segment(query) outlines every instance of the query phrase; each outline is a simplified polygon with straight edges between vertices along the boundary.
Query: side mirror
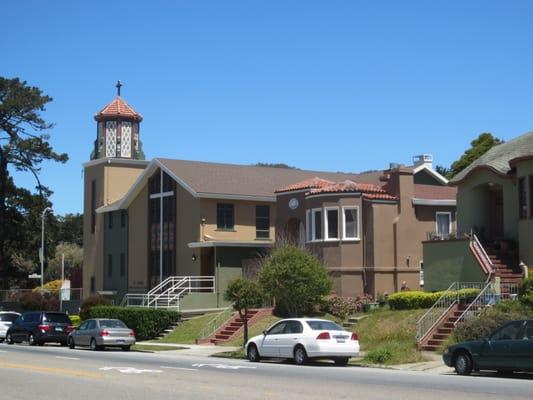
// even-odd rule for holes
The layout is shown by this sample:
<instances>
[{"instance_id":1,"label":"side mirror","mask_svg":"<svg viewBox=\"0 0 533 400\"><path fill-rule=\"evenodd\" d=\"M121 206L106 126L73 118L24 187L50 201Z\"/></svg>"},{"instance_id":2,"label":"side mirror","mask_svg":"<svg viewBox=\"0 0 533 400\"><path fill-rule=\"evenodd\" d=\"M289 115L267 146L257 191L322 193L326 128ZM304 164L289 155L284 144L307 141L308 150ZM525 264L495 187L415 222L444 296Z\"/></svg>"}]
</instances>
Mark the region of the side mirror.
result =
<instances>
[{"instance_id":1,"label":"side mirror","mask_svg":"<svg viewBox=\"0 0 533 400\"><path fill-rule=\"evenodd\" d=\"M265 330L262 332L265 337L267 334L267 330Z\"/></svg>"}]
</instances>

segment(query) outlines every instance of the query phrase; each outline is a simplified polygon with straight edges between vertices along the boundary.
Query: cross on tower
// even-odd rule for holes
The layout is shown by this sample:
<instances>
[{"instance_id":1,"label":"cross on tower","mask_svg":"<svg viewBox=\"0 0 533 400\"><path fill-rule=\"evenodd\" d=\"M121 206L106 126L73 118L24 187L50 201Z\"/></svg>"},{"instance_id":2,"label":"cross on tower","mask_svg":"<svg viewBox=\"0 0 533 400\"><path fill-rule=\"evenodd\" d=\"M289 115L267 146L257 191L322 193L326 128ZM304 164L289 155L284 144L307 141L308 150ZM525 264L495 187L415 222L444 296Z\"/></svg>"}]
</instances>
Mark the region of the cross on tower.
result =
<instances>
[{"instance_id":1,"label":"cross on tower","mask_svg":"<svg viewBox=\"0 0 533 400\"><path fill-rule=\"evenodd\" d=\"M121 92L121 87L123 86L120 80L117 80L116 86L117 90L117 96L119 96L120 98Z\"/></svg>"}]
</instances>

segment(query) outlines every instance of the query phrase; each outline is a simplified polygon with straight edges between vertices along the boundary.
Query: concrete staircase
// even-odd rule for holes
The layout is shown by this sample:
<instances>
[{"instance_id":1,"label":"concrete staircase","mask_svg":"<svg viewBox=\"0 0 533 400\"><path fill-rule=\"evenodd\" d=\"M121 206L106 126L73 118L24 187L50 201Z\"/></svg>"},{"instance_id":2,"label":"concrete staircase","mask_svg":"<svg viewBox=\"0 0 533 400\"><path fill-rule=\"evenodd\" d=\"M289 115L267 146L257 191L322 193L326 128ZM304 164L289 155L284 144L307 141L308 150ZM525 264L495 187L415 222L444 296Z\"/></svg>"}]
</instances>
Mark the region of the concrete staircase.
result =
<instances>
[{"instance_id":1,"label":"concrete staircase","mask_svg":"<svg viewBox=\"0 0 533 400\"><path fill-rule=\"evenodd\" d=\"M235 313L230 320L225 323L210 336L204 339L197 340L197 344L204 344L211 343L216 345L227 342L240 335L244 330L244 320L240 317L238 313ZM247 315L248 323L248 328L249 328L262 319L272 315L272 308L266 308L262 309L253 309L249 310Z\"/></svg>"},{"instance_id":2,"label":"concrete staircase","mask_svg":"<svg viewBox=\"0 0 533 400\"><path fill-rule=\"evenodd\" d=\"M454 328L454 323L468 306L468 304L459 304L451 308L448 313L444 315L431 331L429 331L425 338L420 341L418 345L419 349L426 351L436 351L448 337L452 332Z\"/></svg>"},{"instance_id":3,"label":"concrete staircase","mask_svg":"<svg viewBox=\"0 0 533 400\"><path fill-rule=\"evenodd\" d=\"M495 268L495 276L500 278L500 282L502 286L502 295L508 293L503 293L507 290L508 284L519 284L523 278L523 273L519 266L519 262L518 253L511 251L503 251L493 246L486 246L486 251Z\"/></svg>"}]
</instances>

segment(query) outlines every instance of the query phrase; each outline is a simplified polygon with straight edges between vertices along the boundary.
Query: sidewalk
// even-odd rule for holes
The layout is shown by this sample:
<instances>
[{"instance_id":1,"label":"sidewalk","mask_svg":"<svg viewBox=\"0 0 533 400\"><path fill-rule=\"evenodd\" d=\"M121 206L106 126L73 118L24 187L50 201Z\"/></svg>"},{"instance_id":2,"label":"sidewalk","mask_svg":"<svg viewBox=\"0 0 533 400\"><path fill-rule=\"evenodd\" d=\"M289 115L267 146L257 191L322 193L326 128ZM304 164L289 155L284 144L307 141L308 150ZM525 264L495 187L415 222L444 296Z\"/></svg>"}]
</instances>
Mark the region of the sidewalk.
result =
<instances>
[{"instance_id":1,"label":"sidewalk","mask_svg":"<svg viewBox=\"0 0 533 400\"><path fill-rule=\"evenodd\" d=\"M443 374L454 373L454 369L446 366L442 360L442 356L438 354L431 352L422 352L423 355L428 361L417 363L406 364L396 365L390 366L391 369L403 370L408 371L419 371L437 374Z\"/></svg>"},{"instance_id":2,"label":"sidewalk","mask_svg":"<svg viewBox=\"0 0 533 400\"><path fill-rule=\"evenodd\" d=\"M235 351L241 347L233 346L224 346L206 345L184 344L162 343L157 343L145 341L141 341L136 343L145 346L152 346L156 348L159 346L166 347L175 347L179 349L175 351L171 350L165 351L165 355L169 353L183 355L202 356L209 357L217 353Z\"/></svg>"}]
</instances>

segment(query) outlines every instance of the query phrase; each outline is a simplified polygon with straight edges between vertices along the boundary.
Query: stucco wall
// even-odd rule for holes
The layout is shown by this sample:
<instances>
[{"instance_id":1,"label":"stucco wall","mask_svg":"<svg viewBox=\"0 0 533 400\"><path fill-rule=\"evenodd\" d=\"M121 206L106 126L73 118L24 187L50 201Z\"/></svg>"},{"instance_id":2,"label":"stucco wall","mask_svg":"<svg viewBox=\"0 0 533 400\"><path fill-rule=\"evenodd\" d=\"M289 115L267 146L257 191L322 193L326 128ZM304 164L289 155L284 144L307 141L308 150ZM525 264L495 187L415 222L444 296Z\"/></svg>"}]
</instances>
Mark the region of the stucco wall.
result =
<instances>
[{"instance_id":1,"label":"stucco wall","mask_svg":"<svg viewBox=\"0 0 533 400\"><path fill-rule=\"evenodd\" d=\"M251 241L256 240L256 205L266 205L270 206L270 240L275 239L276 203L251 201L220 200L214 199L200 199L200 219L205 218L205 223L203 227L203 234L207 235L220 241ZM217 203L229 203L234 204L234 230L230 231L222 230L217 229ZM212 239L206 238L207 241Z\"/></svg>"},{"instance_id":2,"label":"stucco wall","mask_svg":"<svg viewBox=\"0 0 533 400\"><path fill-rule=\"evenodd\" d=\"M128 210L128 216L129 220L128 229L129 240L128 251L128 281L129 291L134 292L143 292L147 290L148 286L148 198L148 189L145 185L133 201Z\"/></svg>"},{"instance_id":3,"label":"stucco wall","mask_svg":"<svg viewBox=\"0 0 533 400\"><path fill-rule=\"evenodd\" d=\"M524 262L529 268L533 267L533 210L530 209L528 218L518 220L518 229L519 251L520 261ZM517 170L517 178L526 178L526 188L529 184L529 177L533 175L533 160L518 162L516 166ZM530 208L532 203L530 198L533 188L528 188L527 193L527 203Z\"/></svg>"},{"instance_id":4,"label":"stucco wall","mask_svg":"<svg viewBox=\"0 0 533 400\"><path fill-rule=\"evenodd\" d=\"M121 210L117 211L105 213L104 222L104 251L103 256L104 260L103 277L103 289L106 290L116 291L120 299L128 290L128 229L127 216L124 220L125 224L122 228L122 223ZM124 257L124 276L121 275L121 257ZM109 255L111 255L111 270L109 270ZM112 225L110 229L109 222L112 217Z\"/></svg>"},{"instance_id":5,"label":"stucco wall","mask_svg":"<svg viewBox=\"0 0 533 400\"><path fill-rule=\"evenodd\" d=\"M190 249L187 243L195 242L200 240L200 223L201 219L200 208L200 200L195 198L178 184L176 184L176 263L176 274L179 276L196 276L201 274L201 251L198 249ZM196 261L192 261L193 253L196 257Z\"/></svg>"},{"instance_id":6,"label":"stucco wall","mask_svg":"<svg viewBox=\"0 0 533 400\"><path fill-rule=\"evenodd\" d=\"M132 166L125 164L106 164L105 170L106 180L104 202L104 204L110 204L122 198L145 168L145 165Z\"/></svg>"},{"instance_id":7,"label":"stucco wall","mask_svg":"<svg viewBox=\"0 0 533 400\"><path fill-rule=\"evenodd\" d=\"M435 291L447 289L454 282L482 282L486 280L486 277L477 261L469 248L470 242L467 238L466 240L435 241L425 242L423 246L424 252L424 291Z\"/></svg>"},{"instance_id":8,"label":"stucco wall","mask_svg":"<svg viewBox=\"0 0 533 400\"><path fill-rule=\"evenodd\" d=\"M511 179L504 178L487 169L474 171L468 178L468 179L459 185L457 196L457 210L458 234L468 233L476 227L479 229L484 228L488 233L489 229L488 222L491 217L487 190L488 184L497 185L501 186L503 194L504 222L504 236L508 239L518 239L518 231L517 227L518 213L518 206L517 191L515 181Z\"/></svg>"}]
</instances>

